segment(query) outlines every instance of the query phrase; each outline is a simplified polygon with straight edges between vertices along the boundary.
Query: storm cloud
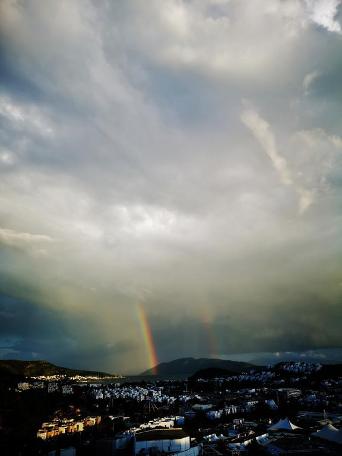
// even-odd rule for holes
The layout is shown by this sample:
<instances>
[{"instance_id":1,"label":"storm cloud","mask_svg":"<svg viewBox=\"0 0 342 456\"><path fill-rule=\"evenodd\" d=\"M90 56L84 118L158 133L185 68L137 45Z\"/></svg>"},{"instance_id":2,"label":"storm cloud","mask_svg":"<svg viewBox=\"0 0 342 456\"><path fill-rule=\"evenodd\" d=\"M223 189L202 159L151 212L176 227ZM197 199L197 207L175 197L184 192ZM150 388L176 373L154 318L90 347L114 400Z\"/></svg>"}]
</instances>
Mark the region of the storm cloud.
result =
<instances>
[{"instance_id":1,"label":"storm cloud","mask_svg":"<svg viewBox=\"0 0 342 456\"><path fill-rule=\"evenodd\" d=\"M258 351L289 351L342 346L340 326L342 290L342 192L341 57L342 53L341 2L337 0L214 0L36 1L3 0L0 5L0 307L1 316L0 357L43 358L66 365L120 372L139 372L149 367L138 310L142 305L148 317L160 361L183 356L201 356Z\"/></svg>"}]
</instances>

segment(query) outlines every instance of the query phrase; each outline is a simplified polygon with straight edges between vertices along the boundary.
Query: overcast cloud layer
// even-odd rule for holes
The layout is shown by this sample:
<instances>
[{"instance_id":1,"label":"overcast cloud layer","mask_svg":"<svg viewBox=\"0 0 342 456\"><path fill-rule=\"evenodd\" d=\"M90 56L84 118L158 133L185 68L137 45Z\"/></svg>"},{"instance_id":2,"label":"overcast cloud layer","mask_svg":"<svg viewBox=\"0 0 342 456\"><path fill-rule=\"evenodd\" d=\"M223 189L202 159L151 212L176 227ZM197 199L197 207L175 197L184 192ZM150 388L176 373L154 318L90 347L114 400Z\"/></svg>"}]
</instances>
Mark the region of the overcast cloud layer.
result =
<instances>
[{"instance_id":1,"label":"overcast cloud layer","mask_svg":"<svg viewBox=\"0 0 342 456\"><path fill-rule=\"evenodd\" d=\"M298 350L342 346L341 318L342 274L342 8L339 0L221 0L27 1L3 0L0 4L0 292L0 357L44 358L61 364L123 372L138 372L150 366L136 309L142 303L150 321L160 359L241 352Z\"/></svg>"}]
</instances>

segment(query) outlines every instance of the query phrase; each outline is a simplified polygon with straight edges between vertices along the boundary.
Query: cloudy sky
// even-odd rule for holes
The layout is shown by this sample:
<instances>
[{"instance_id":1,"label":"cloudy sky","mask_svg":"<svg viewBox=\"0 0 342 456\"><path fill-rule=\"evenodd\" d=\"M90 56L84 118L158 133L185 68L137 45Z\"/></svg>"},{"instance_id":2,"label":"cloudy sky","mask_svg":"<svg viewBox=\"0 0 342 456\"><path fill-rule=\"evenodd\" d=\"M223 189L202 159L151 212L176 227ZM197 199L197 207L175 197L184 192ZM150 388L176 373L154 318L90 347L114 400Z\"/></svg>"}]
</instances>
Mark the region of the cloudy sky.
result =
<instances>
[{"instance_id":1,"label":"cloudy sky","mask_svg":"<svg viewBox=\"0 0 342 456\"><path fill-rule=\"evenodd\" d=\"M118 372L138 372L149 367L150 360L139 311L143 307L150 325L159 359L246 352L300 350L342 346L342 9L341 0L46 0L1 0L0 13L0 358L46 359L59 364Z\"/></svg>"}]
</instances>

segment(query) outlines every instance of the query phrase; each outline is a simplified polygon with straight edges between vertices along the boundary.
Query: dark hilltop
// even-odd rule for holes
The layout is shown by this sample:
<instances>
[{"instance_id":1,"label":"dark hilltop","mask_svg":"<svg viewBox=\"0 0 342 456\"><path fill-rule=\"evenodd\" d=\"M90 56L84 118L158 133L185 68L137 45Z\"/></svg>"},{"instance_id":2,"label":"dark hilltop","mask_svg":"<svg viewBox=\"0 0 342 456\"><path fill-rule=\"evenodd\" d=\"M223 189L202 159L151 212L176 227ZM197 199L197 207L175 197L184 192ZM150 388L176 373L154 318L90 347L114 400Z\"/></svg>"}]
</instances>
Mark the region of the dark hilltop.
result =
<instances>
[{"instance_id":1,"label":"dark hilltop","mask_svg":"<svg viewBox=\"0 0 342 456\"><path fill-rule=\"evenodd\" d=\"M232 373L239 373L244 370L254 367L253 365L248 363L235 361L211 358L198 358L189 357L177 359L169 362L164 362L159 364L153 368L147 370L140 374L142 376L154 375L154 372L157 372L157 375L164 376L170 375L171 376L181 375L190 376L201 370L211 368L217 368L226 370Z\"/></svg>"}]
</instances>

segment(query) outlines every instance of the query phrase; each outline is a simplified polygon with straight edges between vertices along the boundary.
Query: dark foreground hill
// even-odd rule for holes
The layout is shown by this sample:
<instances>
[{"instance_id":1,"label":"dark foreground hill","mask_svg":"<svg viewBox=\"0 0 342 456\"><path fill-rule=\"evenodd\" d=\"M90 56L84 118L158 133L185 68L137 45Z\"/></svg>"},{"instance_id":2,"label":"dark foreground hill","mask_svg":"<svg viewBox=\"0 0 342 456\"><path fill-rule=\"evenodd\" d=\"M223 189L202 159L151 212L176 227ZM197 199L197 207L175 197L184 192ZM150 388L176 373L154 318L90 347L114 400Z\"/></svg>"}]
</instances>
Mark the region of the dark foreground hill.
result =
<instances>
[{"instance_id":1,"label":"dark foreground hill","mask_svg":"<svg viewBox=\"0 0 342 456\"><path fill-rule=\"evenodd\" d=\"M112 375L102 372L89 371L73 369L57 366L46 361L41 360L33 361L11 360L0 360L0 379L4 377L10 377L14 376L21 377L40 376L61 375L73 376L77 375L84 376L94 376L104 377Z\"/></svg>"},{"instance_id":2,"label":"dark foreground hill","mask_svg":"<svg viewBox=\"0 0 342 456\"><path fill-rule=\"evenodd\" d=\"M185 375L190 376L201 370L211 368L217 368L226 370L232 373L239 373L254 366L248 363L220 359L204 358L197 358L199 359L188 357L190 358L184 358L178 359L168 362L160 363L154 368L147 370L141 374L143 376L154 375L154 372L162 376Z\"/></svg>"}]
</instances>

